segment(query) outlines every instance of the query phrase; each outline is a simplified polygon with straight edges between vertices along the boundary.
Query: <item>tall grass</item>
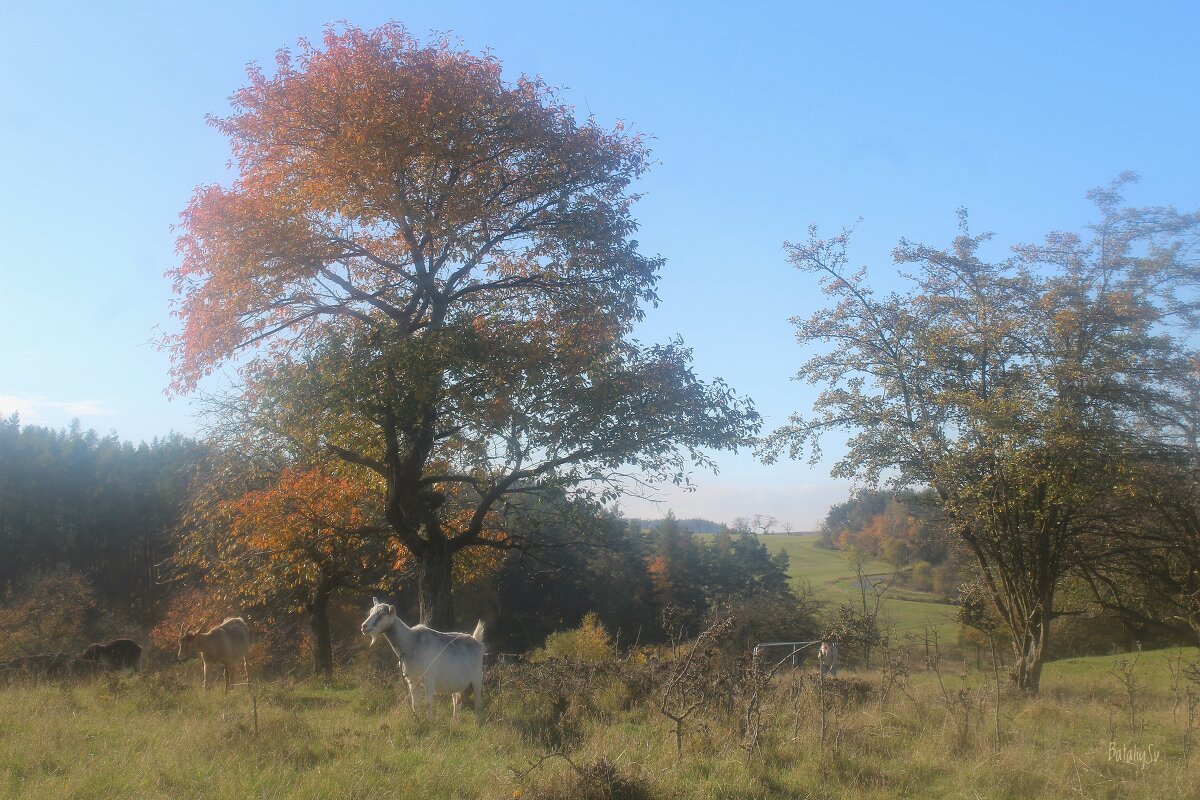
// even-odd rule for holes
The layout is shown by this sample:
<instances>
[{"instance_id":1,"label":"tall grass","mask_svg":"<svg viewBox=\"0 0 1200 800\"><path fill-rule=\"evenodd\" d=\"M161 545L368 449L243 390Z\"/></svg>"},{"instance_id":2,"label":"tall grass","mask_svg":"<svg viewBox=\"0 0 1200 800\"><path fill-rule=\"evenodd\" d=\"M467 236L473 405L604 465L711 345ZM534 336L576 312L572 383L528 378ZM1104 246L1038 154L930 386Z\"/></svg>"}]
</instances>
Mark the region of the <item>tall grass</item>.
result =
<instances>
[{"instance_id":1,"label":"tall grass","mask_svg":"<svg viewBox=\"0 0 1200 800\"><path fill-rule=\"evenodd\" d=\"M1041 697L1015 697L1002 685L1001 741L995 741L994 686L989 672L945 664L941 678L921 670L905 676L882 700L882 673L861 673L820 684L811 671L777 672L757 699L753 737L746 726L745 692L716 697L692 721L680 755L670 722L657 709L656 695L672 665L625 661L597 664L556 661L499 668L489 673L489 702L480 716L469 710L452 722L447 701L440 701L433 721L418 717L406 706L398 674L363 671L329 682L266 681L253 687L201 692L186 665L145 675L59 685L36 681L0 687L0 796L33 798L158 797L199 798L716 798L739 797L940 798L1196 798L1200 784L1200 753L1183 758L1183 720L1175 714L1165 652L1146 652L1135 666L1140 683L1131 727L1126 693L1112 676L1113 658L1078 659L1046 665ZM1158 753L1158 761L1141 765L1110 756L1123 753ZM822 695L827 727L824 748L820 740ZM1200 660L1195 649L1181 652L1184 661Z\"/></svg>"}]
</instances>

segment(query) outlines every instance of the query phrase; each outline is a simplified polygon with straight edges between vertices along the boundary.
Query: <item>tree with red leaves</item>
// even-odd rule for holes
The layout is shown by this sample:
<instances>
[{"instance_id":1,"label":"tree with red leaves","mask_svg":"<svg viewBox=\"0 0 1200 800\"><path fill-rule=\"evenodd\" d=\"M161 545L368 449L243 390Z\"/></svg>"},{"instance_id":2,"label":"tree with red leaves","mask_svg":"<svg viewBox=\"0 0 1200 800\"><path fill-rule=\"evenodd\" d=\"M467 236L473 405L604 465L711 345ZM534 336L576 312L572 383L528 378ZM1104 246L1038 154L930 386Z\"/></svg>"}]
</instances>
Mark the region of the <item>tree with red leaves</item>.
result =
<instances>
[{"instance_id":1,"label":"tree with red leaves","mask_svg":"<svg viewBox=\"0 0 1200 800\"><path fill-rule=\"evenodd\" d=\"M394 22L373 30L329 28L321 48L302 40L296 52L280 51L273 75L251 66L248 85L233 96L233 115L209 121L230 139L237 177L229 186L200 186L181 218L178 267L172 270L182 330L167 342L173 356L173 392L194 393L204 375L230 363L241 371L235 402L222 404L227 418L280 435L287 451L339 459L344 473L377 490L394 545L412 555L424 621L445 628L453 624L452 566L465 548L506 548L522 544L515 537L487 535L490 521L512 496L554 487L613 496L623 474L685 482L692 465L711 466L707 448L734 448L758 430L754 408L719 381L703 383L692 372L690 352L678 342L646 348L631 339L632 327L654 295L661 260L638 253L629 185L648 168L644 138L577 117L540 78L505 79L495 56L469 54L444 37L422 45Z\"/></svg>"}]
</instances>

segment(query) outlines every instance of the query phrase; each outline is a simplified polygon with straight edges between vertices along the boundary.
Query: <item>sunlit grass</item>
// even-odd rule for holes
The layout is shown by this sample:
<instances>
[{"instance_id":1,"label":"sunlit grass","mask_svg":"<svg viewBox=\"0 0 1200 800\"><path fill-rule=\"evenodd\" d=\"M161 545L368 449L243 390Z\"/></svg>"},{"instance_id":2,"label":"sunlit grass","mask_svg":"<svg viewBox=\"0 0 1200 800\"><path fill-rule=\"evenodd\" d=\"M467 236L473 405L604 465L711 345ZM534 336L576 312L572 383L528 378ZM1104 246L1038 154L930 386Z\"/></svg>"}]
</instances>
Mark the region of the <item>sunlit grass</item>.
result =
<instances>
[{"instance_id":1,"label":"sunlit grass","mask_svg":"<svg viewBox=\"0 0 1200 800\"><path fill-rule=\"evenodd\" d=\"M785 552L789 558L789 574L797 585L807 582L819 598L832 605L861 602L853 571L847 562L844 552L817 547L817 535L774 535L763 535L761 539L771 552ZM892 625L898 634L923 632L927 626L944 627L948 634L955 625L955 607L942 603L934 594L917 592L894 586L887 593L881 607L881 618ZM887 574L891 568L882 561L867 563L866 568L869 574Z\"/></svg>"},{"instance_id":2,"label":"sunlit grass","mask_svg":"<svg viewBox=\"0 0 1200 800\"><path fill-rule=\"evenodd\" d=\"M1130 722L1126 695L1112 674L1115 657L1075 659L1047 664L1039 698L1015 697L1003 682L999 743L996 738L994 687L988 672L947 663L943 672L944 693L932 673L916 672L882 704L876 690L865 701L829 702L825 745L820 742L819 701L800 673L778 674L763 706L763 728L751 747L738 705L710 708L687 726L680 756L669 725L655 709L654 697L632 694L621 670L595 672L549 665L526 665L521 674L491 674L491 700L479 718L472 710L451 721L448 702L440 703L435 720L420 719L403 703L398 676L345 676L330 682L265 681L249 689L200 691L183 666L136 677L115 677L70 685L38 683L0 687L0 796L25 798L164 797L199 798L422 797L539 798L914 797L1026 798L1031 797L1195 798L1200 779L1200 753L1184 757L1185 710L1176 707L1166 659L1200 662L1200 651L1145 652L1134 669L1140 687L1134 724ZM1141 766L1109 758L1111 746L1158 753L1158 761ZM848 676L877 688L883 676L871 672ZM961 708L946 698L967 697Z\"/></svg>"},{"instance_id":3,"label":"sunlit grass","mask_svg":"<svg viewBox=\"0 0 1200 800\"><path fill-rule=\"evenodd\" d=\"M493 785L503 776L505 761L515 759L522 746L518 735L478 725L471 713L452 725L420 725L394 703L386 711L364 712L360 688L269 682L256 687L257 697L244 687L204 692L166 673L65 687L43 684L4 689L0 718L0 795L19 797L96 797L100 796L228 798L265 797L395 797L399 786L422 797L509 796L508 792L480 794L477 788Z\"/></svg>"}]
</instances>

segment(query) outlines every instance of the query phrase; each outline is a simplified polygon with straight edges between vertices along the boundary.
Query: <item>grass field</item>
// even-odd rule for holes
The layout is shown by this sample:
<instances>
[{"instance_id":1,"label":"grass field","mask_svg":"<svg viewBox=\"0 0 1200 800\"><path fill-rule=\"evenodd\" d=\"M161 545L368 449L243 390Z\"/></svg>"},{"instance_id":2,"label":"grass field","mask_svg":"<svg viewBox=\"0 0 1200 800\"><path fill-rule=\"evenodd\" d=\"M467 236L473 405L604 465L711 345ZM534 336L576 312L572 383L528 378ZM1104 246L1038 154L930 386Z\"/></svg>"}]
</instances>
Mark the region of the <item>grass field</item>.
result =
<instances>
[{"instance_id":1,"label":"grass field","mask_svg":"<svg viewBox=\"0 0 1200 800\"><path fill-rule=\"evenodd\" d=\"M1112 673L1113 657L1081 659L1048 664L1040 698L1005 697L1000 711L1001 735L996 741L994 689L987 672L943 675L944 693L933 674L915 671L883 697L886 675L875 671L827 685L825 744L820 729L822 701L810 672L778 674L752 716L739 693L727 710L718 702L691 719L680 756L670 726L655 709L654 694L638 695L637 670L625 663L601 672L570 665L526 665L524 673L493 670L489 677L490 700L482 717L471 711L452 722L445 703L434 721L419 718L400 702L399 677L349 672L331 683L271 681L229 692L199 690L196 664L173 666L148 674L67 685L39 683L0 687L0 796L16 798L366 798L548 798L957 798L1196 798L1200 780L1200 754L1185 755L1186 705L1176 706L1167 659L1200 662L1197 650L1144 653L1133 672L1138 687L1131 705ZM855 701L838 693L858 684L870 691ZM756 720L756 746L747 746L747 719Z\"/></svg>"},{"instance_id":2,"label":"grass field","mask_svg":"<svg viewBox=\"0 0 1200 800\"><path fill-rule=\"evenodd\" d=\"M811 669L781 670L759 685L747 677L746 662L715 662L695 691L709 694L685 724L682 749L677 752L673 726L658 707L678 662L652 663L639 656L597 664L554 662L497 667L488 671L485 709L450 720L448 700L442 699L432 720L408 708L397 669L378 670L367 657L330 680L267 679L229 692L199 690L199 664L152 658L147 674L61 683L38 681L0 683L0 798L289 798L551 800L650 800L720 798L879 800L896 798L1195 800L1200 796L1200 651L1195 648L1057 661L1046 665L1039 697L1013 694L1005 676L960 655L953 645L953 607L897 597L883 606L902 632L941 622L945 644L939 672L929 671L922 653L878 651L874 670L843 672L837 680L819 682ZM767 547L789 553L792 575L833 603L855 597L852 573L839 553L816 548L814 536L770 536Z\"/></svg>"},{"instance_id":3,"label":"grass field","mask_svg":"<svg viewBox=\"0 0 1200 800\"><path fill-rule=\"evenodd\" d=\"M797 535L765 535L760 538L772 552L784 552L788 555L790 571L793 581L809 583L819 598L835 606L847 602L859 603L859 595L853 571L842 552L818 547L816 534ZM897 634L921 632L927 625L942 628L947 632L955 627L955 608L941 602L933 595L892 587L885 596L881 609L881 620L894 625ZM866 565L871 574L890 574L889 566L881 562Z\"/></svg>"}]
</instances>

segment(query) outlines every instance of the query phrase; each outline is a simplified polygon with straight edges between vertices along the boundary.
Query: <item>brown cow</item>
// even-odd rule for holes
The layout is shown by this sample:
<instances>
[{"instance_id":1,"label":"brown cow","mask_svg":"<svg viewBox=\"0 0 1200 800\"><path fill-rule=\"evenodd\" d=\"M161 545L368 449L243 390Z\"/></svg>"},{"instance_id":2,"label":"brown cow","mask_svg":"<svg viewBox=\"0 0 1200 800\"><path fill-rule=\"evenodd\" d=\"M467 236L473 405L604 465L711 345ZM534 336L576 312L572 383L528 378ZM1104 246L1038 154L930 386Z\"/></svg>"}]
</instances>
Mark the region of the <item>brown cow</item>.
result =
<instances>
[{"instance_id":1,"label":"brown cow","mask_svg":"<svg viewBox=\"0 0 1200 800\"><path fill-rule=\"evenodd\" d=\"M142 668L142 647L130 639L118 639L103 644L93 643L81 654L80 659L92 661L111 670L129 669L135 672L140 672Z\"/></svg>"},{"instance_id":2,"label":"brown cow","mask_svg":"<svg viewBox=\"0 0 1200 800\"><path fill-rule=\"evenodd\" d=\"M247 657L250 645L249 632L245 622L240 616L226 619L219 625L202 634L198 629L191 632L181 632L179 643L178 659L187 659L199 651L203 669L203 687L207 690L207 668L210 662L215 665L221 665L224 669L226 692L230 685L230 668L240 659L243 664L248 685L249 679Z\"/></svg>"}]
</instances>

